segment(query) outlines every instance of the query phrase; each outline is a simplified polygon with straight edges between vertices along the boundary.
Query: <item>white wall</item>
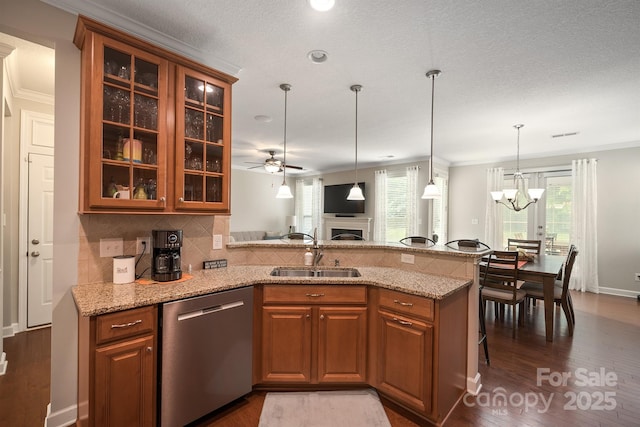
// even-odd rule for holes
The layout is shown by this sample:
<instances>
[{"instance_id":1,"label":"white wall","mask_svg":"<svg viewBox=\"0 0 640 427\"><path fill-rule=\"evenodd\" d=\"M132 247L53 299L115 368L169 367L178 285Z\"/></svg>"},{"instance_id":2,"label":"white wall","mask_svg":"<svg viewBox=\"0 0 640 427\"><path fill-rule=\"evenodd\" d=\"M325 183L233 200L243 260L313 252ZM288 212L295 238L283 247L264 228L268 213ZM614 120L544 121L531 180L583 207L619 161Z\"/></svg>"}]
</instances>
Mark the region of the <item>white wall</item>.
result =
<instances>
[{"instance_id":1,"label":"white wall","mask_svg":"<svg viewBox=\"0 0 640 427\"><path fill-rule=\"evenodd\" d=\"M47 420L48 427L67 425L76 419L77 383L77 314L70 290L77 282L79 221L77 216L79 177L80 68L80 52L72 43L76 20L75 16L36 0L11 1L1 0L0 31L29 40L55 46L56 99L55 112L55 179L54 218L55 223L54 238L53 297L51 344L51 364L53 368L51 375L51 413Z\"/></svg>"},{"instance_id":2,"label":"white wall","mask_svg":"<svg viewBox=\"0 0 640 427\"><path fill-rule=\"evenodd\" d=\"M634 273L640 272L640 227L637 222L640 217L640 147L537 159L521 160L521 169L540 167L570 165L573 159L594 158L598 160L597 172L598 190L598 257L599 283L601 287L618 289L628 294L640 293L640 282L634 282ZM469 166L450 167L449 233L451 239L464 238L484 238L485 204L489 196L486 192L486 168L500 166L513 169L516 165L512 162ZM478 219L478 225L472 225L472 219Z\"/></svg>"},{"instance_id":3,"label":"white wall","mask_svg":"<svg viewBox=\"0 0 640 427\"><path fill-rule=\"evenodd\" d=\"M278 231L285 232L289 230L285 224L286 216L294 214L294 199L276 199L276 194L282 182L282 174L274 175L254 172L238 169L232 169L231 180L231 206L230 231ZM287 176L287 182L295 197L295 177Z\"/></svg>"}]
</instances>

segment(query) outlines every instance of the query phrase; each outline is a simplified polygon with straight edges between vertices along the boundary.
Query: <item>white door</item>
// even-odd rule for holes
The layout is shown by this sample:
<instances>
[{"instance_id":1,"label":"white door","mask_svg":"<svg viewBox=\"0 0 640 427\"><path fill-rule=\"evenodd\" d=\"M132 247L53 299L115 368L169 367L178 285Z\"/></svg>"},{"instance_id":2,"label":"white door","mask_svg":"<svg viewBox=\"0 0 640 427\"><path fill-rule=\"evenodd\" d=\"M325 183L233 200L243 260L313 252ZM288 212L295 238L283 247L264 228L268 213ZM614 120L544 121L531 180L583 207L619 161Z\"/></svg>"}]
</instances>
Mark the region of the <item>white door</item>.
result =
<instances>
[{"instance_id":1,"label":"white door","mask_svg":"<svg viewBox=\"0 0 640 427\"><path fill-rule=\"evenodd\" d=\"M51 323L51 317L53 248L53 217L54 163L53 156L30 153L28 159L29 182L28 197L28 238L27 301L27 328Z\"/></svg>"}]
</instances>

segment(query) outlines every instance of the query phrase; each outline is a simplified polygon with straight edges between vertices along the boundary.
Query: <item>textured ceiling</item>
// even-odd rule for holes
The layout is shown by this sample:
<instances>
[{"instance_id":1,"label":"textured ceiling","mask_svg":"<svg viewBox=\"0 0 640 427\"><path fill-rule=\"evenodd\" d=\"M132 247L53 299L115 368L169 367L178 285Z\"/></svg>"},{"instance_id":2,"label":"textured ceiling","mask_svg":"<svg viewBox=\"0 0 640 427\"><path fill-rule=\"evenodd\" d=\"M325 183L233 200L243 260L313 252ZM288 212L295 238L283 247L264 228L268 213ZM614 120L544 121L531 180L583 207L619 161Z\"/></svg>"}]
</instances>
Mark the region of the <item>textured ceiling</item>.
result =
<instances>
[{"instance_id":1,"label":"textured ceiling","mask_svg":"<svg viewBox=\"0 0 640 427\"><path fill-rule=\"evenodd\" d=\"M636 0L537 0L533 1L403 0L398 2L377 0L337 0L334 9L325 13L313 11L304 0L191 0L186 2L173 0L44 0L49 3L114 25L238 76L233 92L233 159L235 167L249 167L245 162L267 159L267 149L276 149L278 158L282 155L284 94L277 85L290 82L288 121L288 163L305 167L307 172L343 170L353 167L355 95L348 88L355 83L364 85L359 97L359 164L365 166L383 162L423 160L429 153L430 82L424 75L429 69L440 68L443 74L435 81L434 157L454 165L515 159L515 123L525 123L521 136L521 158L640 145L640 2ZM305 57L313 48L328 51L329 60L317 66ZM271 122L256 121L255 115L271 116ZM578 135L555 139L550 136L574 132Z\"/></svg>"}]
</instances>

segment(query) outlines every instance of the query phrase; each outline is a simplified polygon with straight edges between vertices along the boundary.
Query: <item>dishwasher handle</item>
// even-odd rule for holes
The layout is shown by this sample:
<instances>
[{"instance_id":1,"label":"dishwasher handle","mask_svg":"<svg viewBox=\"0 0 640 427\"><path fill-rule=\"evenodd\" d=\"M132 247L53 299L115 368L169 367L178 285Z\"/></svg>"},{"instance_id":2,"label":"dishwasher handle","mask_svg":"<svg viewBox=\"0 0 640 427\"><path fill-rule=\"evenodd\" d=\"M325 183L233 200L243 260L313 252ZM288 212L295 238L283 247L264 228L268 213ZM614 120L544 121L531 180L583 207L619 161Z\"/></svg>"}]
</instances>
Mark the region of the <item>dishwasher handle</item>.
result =
<instances>
[{"instance_id":1,"label":"dishwasher handle","mask_svg":"<svg viewBox=\"0 0 640 427\"><path fill-rule=\"evenodd\" d=\"M244 306L244 301L240 300L241 301L237 301L229 303L216 305L209 307L181 314L178 315L178 321L182 321L203 316L209 314Z\"/></svg>"}]
</instances>

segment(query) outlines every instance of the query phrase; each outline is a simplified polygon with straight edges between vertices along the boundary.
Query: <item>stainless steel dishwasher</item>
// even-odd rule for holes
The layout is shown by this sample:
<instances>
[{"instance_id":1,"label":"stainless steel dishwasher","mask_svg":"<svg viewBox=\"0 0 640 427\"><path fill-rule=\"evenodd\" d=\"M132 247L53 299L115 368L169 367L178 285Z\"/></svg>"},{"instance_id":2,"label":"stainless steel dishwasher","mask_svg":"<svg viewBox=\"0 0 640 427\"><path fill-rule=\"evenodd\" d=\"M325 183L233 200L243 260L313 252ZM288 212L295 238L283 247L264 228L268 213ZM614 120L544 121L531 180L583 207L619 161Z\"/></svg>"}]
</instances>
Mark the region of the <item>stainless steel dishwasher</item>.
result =
<instances>
[{"instance_id":1,"label":"stainless steel dishwasher","mask_svg":"<svg viewBox=\"0 0 640 427\"><path fill-rule=\"evenodd\" d=\"M183 426L248 393L252 388L252 342L253 288L249 287L162 304L161 313L161 343L162 349L160 357L160 424L164 427Z\"/></svg>"}]
</instances>

